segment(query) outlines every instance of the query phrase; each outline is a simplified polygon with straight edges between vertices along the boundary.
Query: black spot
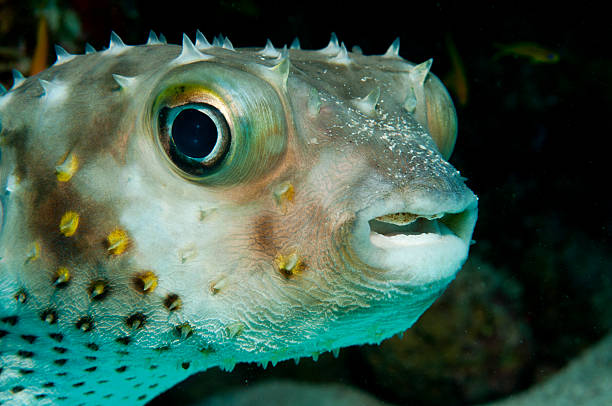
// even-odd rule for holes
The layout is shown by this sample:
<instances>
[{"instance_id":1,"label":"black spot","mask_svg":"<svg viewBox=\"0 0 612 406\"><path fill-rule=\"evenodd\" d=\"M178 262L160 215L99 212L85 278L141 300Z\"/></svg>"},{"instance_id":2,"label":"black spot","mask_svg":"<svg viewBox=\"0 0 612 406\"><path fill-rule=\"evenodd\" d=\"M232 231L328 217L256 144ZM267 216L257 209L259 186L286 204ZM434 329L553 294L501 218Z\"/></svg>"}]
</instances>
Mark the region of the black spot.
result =
<instances>
[{"instance_id":1,"label":"black spot","mask_svg":"<svg viewBox=\"0 0 612 406\"><path fill-rule=\"evenodd\" d=\"M138 400L143 400L148 396L144 395L142 395L138 397Z\"/></svg>"},{"instance_id":2,"label":"black spot","mask_svg":"<svg viewBox=\"0 0 612 406\"><path fill-rule=\"evenodd\" d=\"M26 303L27 299L27 295L25 291L23 290L19 290L14 296L14 298L17 302L22 303Z\"/></svg>"},{"instance_id":3,"label":"black spot","mask_svg":"<svg viewBox=\"0 0 612 406\"><path fill-rule=\"evenodd\" d=\"M162 352L168 351L170 350L170 346L167 345L165 346L155 348L155 351Z\"/></svg>"},{"instance_id":4,"label":"black spot","mask_svg":"<svg viewBox=\"0 0 612 406\"><path fill-rule=\"evenodd\" d=\"M127 368L127 366L122 366L117 368L116 367L116 372L121 373L125 372Z\"/></svg>"},{"instance_id":5,"label":"black spot","mask_svg":"<svg viewBox=\"0 0 612 406\"><path fill-rule=\"evenodd\" d=\"M53 361L53 363L59 366L61 366L65 365L68 360L69 359L57 359Z\"/></svg>"},{"instance_id":6,"label":"black spot","mask_svg":"<svg viewBox=\"0 0 612 406\"><path fill-rule=\"evenodd\" d=\"M91 390L92 391L85 392L84 395L91 395L95 394L95 391Z\"/></svg>"},{"instance_id":7,"label":"black spot","mask_svg":"<svg viewBox=\"0 0 612 406\"><path fill-rule=\"evenodd\" d=\"M113 394L108 394L104 396L102 397L106 399L107 399L113 396Z\"/></svg>"},{"instance_id":8,"label":"black spot","mask_svg":"<svg viewBox=\"0 0 612 406\"><path fill-rule=\"evenodd\" d=\"M68 351L66 348L60 347L53 347L53 350L56 352L60 353L64 353Z\"/></svg>"},{"instance_id":9,"label":"black spot","mask_svg":"<svg viewBox=\"0 0 612 406\"><path fill-rule=\"evenodd\" d=\"M190 362L183 362L181 365L184 370L185 368L185 370L189 368L190 366Z\"/></svg>"},{"instance_id":10,"label":"black spot","mask_svg":"<svg viewBox=\"0 0 612 406\"><path fill-rule=\"evenodd\" d=\"M115 352L119 355L129 355L129 352L127 351L117 351Z\"/></svg>"},{"instance_id":11,"label":"black spot","mask_svg":"<svg viewBox=\"0 0 612 406\"><path fill-rule=\"evenodd\" d=\"M50 324L55 324L57 321L57 314L55 310L51 309L47 309L40 314L40 319Z\"/></svg>"},{"instance_id":12,"label":"black spot","mask_svg":"<svg viewBox=\"0 0 612 406\"><path fill-rule=\"evenodd\" d=\"M58 342L61 342L63 339L63 335L59 333L51 333L50 332L49 337Z\"/></svg>"},{"instance_id":13,"label":"black spot","mask_svg":"<svg viewBox=\"0 0 612 406\"><path fill-rule=\"evenodd\" d=\"M146 319L146 316L142 313L135 313L131 315L126 319L126 323L129 328L138 329L143 327Z\"/></svg>"},{"instance_id":14,"label":"black spot","mask_svg":"<svg viewBox=\"0 0 612 406\"><path fill-rule=\"evenodd\" d=\"M11 392L15 394L16 393L18 393L24 390L25 389L24 387L19 385L20 386L13 386L15 387L11 388Z\"/></svg>"},{"instance_id":15,"label":"black spot","mask_svg":"<svg viewBox=\"0 0 612 406\"><path fill-rule=\"evenodd\" d=\"M83 371L89 372L93 372L98 368L95 366L87 368Z\"/></svg>"},{"instance_id":16,"label":"black spot","mask_svg":"<svg viewBox=\"0 0 612 406\"><path fill-rule=\"evenodd\" d=\"M86 383L82 381L80 382L78 382L72 385L74 387L79 387L84 385Z\"/></svg>"},{"instance_id":17,"label":"black spot","mask_svg":"<svg viewBox=\"0 0 612 406\"><path fill-rule=\"evenodd\" d=\"M60 373L56 373L56 376L60 377L68 375L67 374L67 372L58 372Z\"/></svg>"},{"instance_id":18,"label":"black spot","mask_svg":"<svg viewBox=\"0 0 612 406\"><path fill-rule=\"evenodd\" d=\"M85 356L85 359L89 361L93 361L97 360L97 357L93 356Z\"/></svg>"},{"instance_id":19,"label":"black spot","mask_svg":"<svg viewBox=\"0 0 612 406\"><path fill-rule=\"evenodd\" d=\"M193 329L188 323L184 323L175 327L175 332L176 336L182 339L186 339L192 336L193 334Z\"/></svg>"},{"instance_id":20,"label":"black spot","mask_svg":"<svg viewBox=\"0 0 612 406\"><path fill-rule=\"evenodd\" d=\"M99 350L99 346L97 344L93 343L90 343L86 344L86 346L87 348L93 351L97 351Z\"/></svg>"},{"instance_id":21,"label":"black spot","mask_svg":"<svg viewBox=\"0 0 612 406\"><path fill-rule=\"evenodd\" d=\"M45 388L50 388L55 386L56 385L52 382L48 382L41 385Z\"/></svg>"},{"instance_id":22,"label":"black spot","mask_svg":"<svg viewBox=\"0 0 612 406\"><path fill-rule=\"evenodd\" d=\"M46 397L48 395L44 394L39 394L34 397L37 399L42 399Z\"/></svg>"},{"instance_id":23,"label":"black spot","mask_svg":"<svg viewBox=\"0 0 612 406\"><path fill-rule=\"evenodd\" d=\"M18 317L16 316L9 316L0 319L1 322L14 326L16 325L18 321Z\"/></svg>"},{"instance_id":24,"label":"black spot","mask_svg":"<svg viewBox=\"0 0 612 406\"><path fill-rule=\"evenodd\" d=\"M31 335L21 335L21 338L27 342L31 344L33 344L37 338L37 336Z\"/></svg>"},{"instance_id":25,"label":"black spot","mask_svg":"<svg viewBox=\"0 0 612 406\"><path fill-rule=\"evenodd\" d=\"M115 339L116 342L124 345L128 345L130 343L131 339L130 337L126 336L124 337L119 337Z\"/></svg>"},{"instance_id":26,"label":"black spot","mask_svg":"<svg viewBox=\"0 0 612 406\"><path fill-rule=\"evenodd\" d=\"M34 355L34 353L29 351L19 350L17 353L17 355L23 358L32 358Z\"/></svg>"},{"instance_id":27,"label":"black spot","mask_svg":"<svg viewBox=\"0 0 612 406\"><path fill-rule=\"evenodd\" d=\"M88 316L83 316L85 317L82 317L76 322L75 327L80 330L84 332L90 332L94 327L92 318Z\"/></svg>"},{"instance_id":28,"label":"black spot","mask_svg":"<svg viewBox=\"0 0 612 406\"><path fill-rule=\"evenodd\" d=\"M208 345L205 346L199 350L202 354L207 355L211 354L215 352L215 350L212 346Z\"/></svg>"},{"instance_id":29,"label":"black spot","mask_svg":"<svg viewBox=\"0 0 612 406\"><path fill-rule=\"evenodd\" d=\"M124 379L127 381L131 381L137 378L134 376L132 376Z\"/></svg>"},{"instance_id":30,"label":"black spot","mask_svg":"<svg viewBox=\"0 0 612 406\"><path fill-rule=\"evenodd\" d=\"M107 380L100 380L96 382L99 384L104 384L110 382Z\"/></svg>"},{"instance_id":31,"label":"black spot","mask_svg":"<svg viewBox=\"0 0 612 406\"><path fill-rule=\"evenodd\" d=\"M19 372L21 375L28 375L34 373L34 370L30 369L20 369Z\"/></svg>"},{"instance_id":32,"label":"black spot","mask_svg":"<svg viewBox=\"0 0 612 406\"><path fill-rule=\"evenodd\" d=\"M8 333L8 331L2 330L0 330L0 338L1 338L7 335Z\"/></svg>"},{"instance_id":33,"label":"black spot","mask_svg":"<svg viewBox=\"0 0 612 406\"><path fill-rule=\"evenodd\" d=\"M138 383L133 386L134 388L138 388L142 386L142 382L140 383Z\"/></svg>"},{"instance_id":34,"label":"black spot","mask_svg":"<svg viewBox=\"0 0 612 406\"><path fill-rule=\"evenodd\" d=\"M61 396L56 399L58 400L62 400L60 401L66 400L69 398L65 396Z\"/></svg>"},{"instance_id":35,"label":"black spot","mask_svg":"<svg viewBox=\"0 0 612 406\"><path fill-rule=\"evenodd\" d=\"M154 370L158 368L158 365L152 365L148 368L151 370Z\"/></svg>"},{"instance_id":36,"label":"black spot","mask_svg":"<svg viewBox=\"0 0 612 406\"><path fill-rule=\"evenodd\" d=\"M149 387L149 389L153 389L157 387L158 385L156 382L155 384L149 385L148 389Z\"/></svg>"},{"instance_id":37,"label":"black spot","mask_svg":"<svg viewBox=\"0 0 612 406\"><path fill-rule=\"evenodd\" d=\"M178 295L174 294L168 294L165 299L164 302L164 306L170 311L174 311L179 310L182 305L182 302Z\"/></svg>"}]
</instances>

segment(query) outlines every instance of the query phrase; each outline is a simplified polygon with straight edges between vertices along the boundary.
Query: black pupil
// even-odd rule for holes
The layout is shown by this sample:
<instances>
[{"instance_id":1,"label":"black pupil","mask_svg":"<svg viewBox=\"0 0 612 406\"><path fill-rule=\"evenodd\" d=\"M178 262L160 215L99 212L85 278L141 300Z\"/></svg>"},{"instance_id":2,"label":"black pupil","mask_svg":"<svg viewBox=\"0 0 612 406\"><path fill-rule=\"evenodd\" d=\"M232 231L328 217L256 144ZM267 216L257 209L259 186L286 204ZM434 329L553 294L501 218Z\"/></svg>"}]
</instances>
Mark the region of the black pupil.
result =
<instances>
[{"instance_id":1,"label":"black pupil","mask_svg":"<svg viewBox=\"0 0 612 406\"><path fill-rule=\"evenodd\" d=\"M175 118L172 125L172 139L178 151L191 158L204 158L212 152L217 141L218 134L216 124L207 114L195 109L184 109Z\"/></svg>"}]
</instances>

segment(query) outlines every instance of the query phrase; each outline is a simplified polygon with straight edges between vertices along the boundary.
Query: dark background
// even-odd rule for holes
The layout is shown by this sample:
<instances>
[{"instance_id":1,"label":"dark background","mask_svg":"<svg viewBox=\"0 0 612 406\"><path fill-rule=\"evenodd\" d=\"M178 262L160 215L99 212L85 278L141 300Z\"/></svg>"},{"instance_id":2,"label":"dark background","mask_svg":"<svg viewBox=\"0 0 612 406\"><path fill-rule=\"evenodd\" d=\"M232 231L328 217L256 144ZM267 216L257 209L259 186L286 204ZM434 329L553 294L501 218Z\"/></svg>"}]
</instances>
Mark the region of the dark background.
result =
<instances>
[{"instance_id":1,"label":"dark background","mask_svg":"<svg viewBox=\"0 0 612 406\"><path fill-rule=\"evenodd\" d=\"M345 350L337 360L325 355L316 363L305 361L295 368L292 362L264 370L251 365L240 365L232 375L215 369L194 377L152 404L190 400L236 385L247 385L270 376L311 381L339 382L359 387L395 404L414 400L424 404L465 404L493 399L525 388L551 375L612 327L610 245L611 215L609 150L611 103L610 23L608 14L585 2L567 6L543 2L433 2L369 3L216 1L154 3L149 1L57 1L55 5L39 1L0 1L0 44L2 48L0 78L7 87L11 84L9 65L28 70L28 59L34 50L39 15L52 7L61 16L77 16L81 28L71 31L68 17L51 32L51 43L58 42L71 52L81 52L86 41L98 49L107 45L111 28L128 44L145 43L149 29L164 33L170 43L180 43L183 31L193 38L198 28L210 39L220 33L228 36L235 46L263 46L269 37L276 46L290 43L296 35L305 49L325 47L333 30L349 49L358 44L365 53L383 53L396 37L401 37L401 56L416 63L434 57L433 72L443 79L453 70L447 40L453 41L463 64L469 93L466 104L457 106L459 137L451 162L469 179L468 184L480 197L480 211L472 254L502 282L483 284L496 287L481 294L450 291L446 306L463 306L461 297L480 297L480 305L496 330L486 347L477 345L470 356L507 336L497 315L501 308L523 336L514 353L511 384L499 386L488 381L480 391L465 390L467 379L457 356L447 356L447 363L440 360L438 372L418 373L432 362L414 363L409 359L398 367L385 364L384 350L413 345L410 337L379 348L362 347ZM499 44L513 44L529 41L560 55L557 63L539 64L524 56L495 58ZM474 333L462 328L460 321L438 319L440 324L455 323L453 329L466 343L483 343ZM388 382L382 382L378 370L413 378L390 391ZM473 369L490 372L501 359L484 357ZM430 350L433 358L447 347L442 344ZM433 386L443 393L442 399L432 394ZM427 330L427 320L414 331ZM462 372L447 374L450 367ZM521 294L507 291L509 285Z\"/></svg>"}]
</instances>

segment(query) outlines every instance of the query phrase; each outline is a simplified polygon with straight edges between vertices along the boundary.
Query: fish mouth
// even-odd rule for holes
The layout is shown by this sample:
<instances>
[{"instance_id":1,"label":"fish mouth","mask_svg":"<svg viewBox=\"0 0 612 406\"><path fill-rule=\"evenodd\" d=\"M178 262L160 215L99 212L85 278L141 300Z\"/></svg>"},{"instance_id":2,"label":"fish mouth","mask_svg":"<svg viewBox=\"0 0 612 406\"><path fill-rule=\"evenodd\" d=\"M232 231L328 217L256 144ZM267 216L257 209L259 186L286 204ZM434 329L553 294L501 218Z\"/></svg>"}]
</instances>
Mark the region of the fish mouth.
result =
<instances>
[{"instance_id":1,"label":"fish mouth","mask_svg":"<svg viewBox=\"0 0 612 406\"><path fill-rule=\"evenodd\" d=\"M369 266L381 269L391 278L413 283L426 283L454 276L466 260L477 215L477 197L468 190L459 196L450 195L434 199L424 197L413 199L411 203L399 201L384 201L358 212L353 234L352 248L359 259Z\"/></svg>"}]
</instances>

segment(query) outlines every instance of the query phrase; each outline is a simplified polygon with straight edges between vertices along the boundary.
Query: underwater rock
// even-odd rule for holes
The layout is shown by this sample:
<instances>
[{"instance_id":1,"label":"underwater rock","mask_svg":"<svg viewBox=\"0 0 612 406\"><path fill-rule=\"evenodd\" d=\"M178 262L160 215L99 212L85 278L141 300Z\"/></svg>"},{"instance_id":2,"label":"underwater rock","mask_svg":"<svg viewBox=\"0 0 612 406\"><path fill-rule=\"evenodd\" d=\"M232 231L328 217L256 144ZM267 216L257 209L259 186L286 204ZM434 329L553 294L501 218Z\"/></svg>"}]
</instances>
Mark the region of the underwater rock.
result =
<instances>
[{"instance_id":1,"label":"underwater rock","mask_svg":"<svg viewBox=\"0 0 612 406\"><path fill-rule=\"evenodd\" d=\"M521 288L517 283L477 257L472 255L457 278L445 293L401 339L397 336L384 342L378 347L367 347L363 350L373 369L375 393L385 393L387 399L400 403L414 402L420 405L434 405L447 404L450 398L462 403L471 403L506 395L517 389L521 376L529 365L531 340L530 331L523 319L524 312L521 305Z\"/></svg>"},{"instance_id":2,"label":"underwater rock","mask_svg":"<svg viewBox=\"0 0 612 406\"><path fill-rule=\"evenodd\" d=\"M355 405L366 406L390 406L361 391L346 385L338 384L314 384L285 381L269 381L249 387L214 396L202 402L197 403L193 406L254 406L258 405L275 406L289 405L296 406L351 406Z\"/></svg>"}]
</instances>

